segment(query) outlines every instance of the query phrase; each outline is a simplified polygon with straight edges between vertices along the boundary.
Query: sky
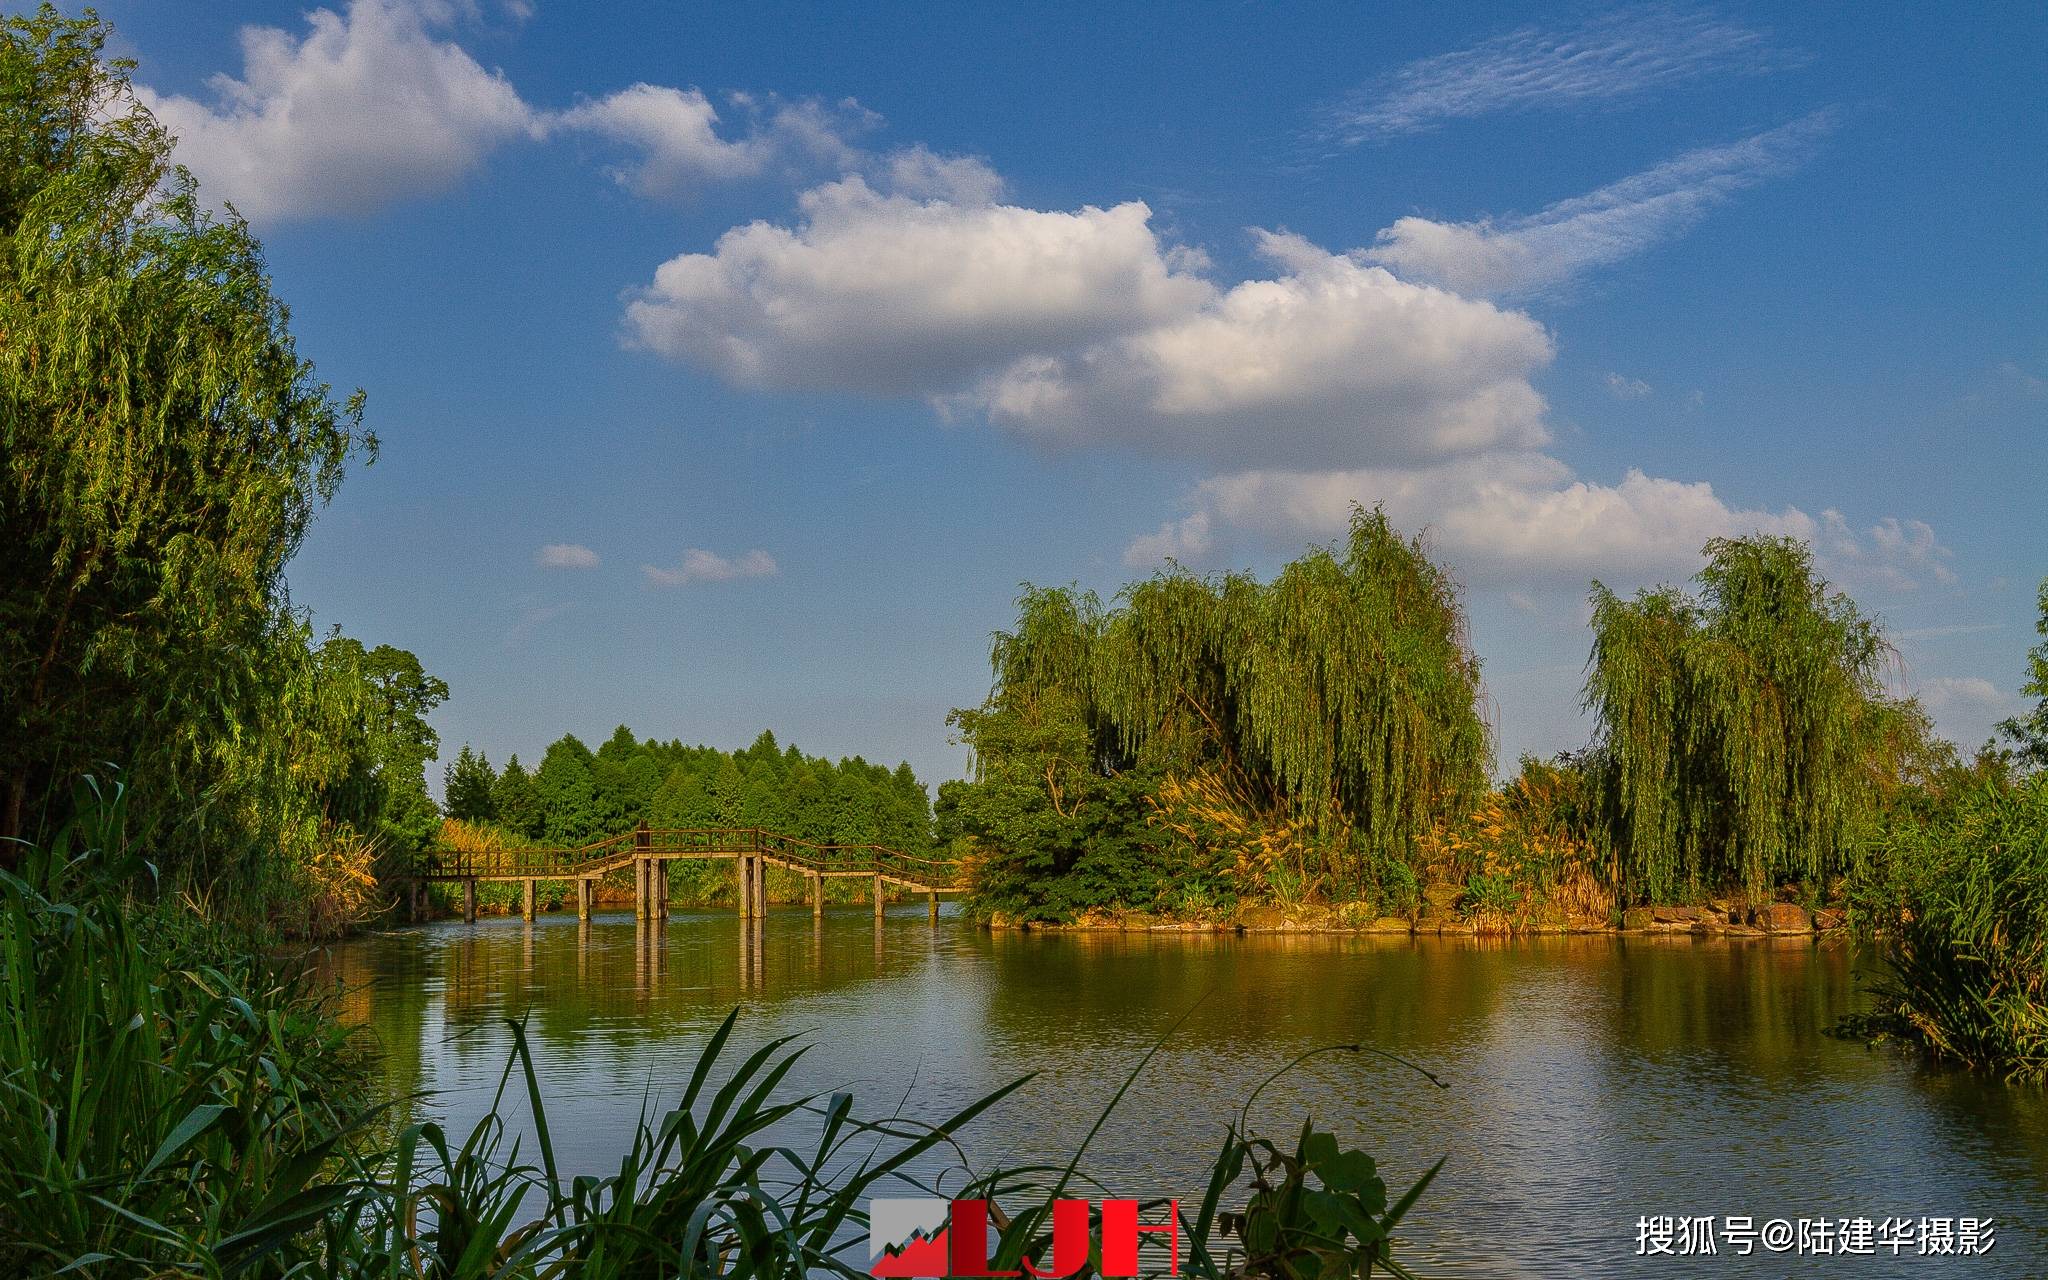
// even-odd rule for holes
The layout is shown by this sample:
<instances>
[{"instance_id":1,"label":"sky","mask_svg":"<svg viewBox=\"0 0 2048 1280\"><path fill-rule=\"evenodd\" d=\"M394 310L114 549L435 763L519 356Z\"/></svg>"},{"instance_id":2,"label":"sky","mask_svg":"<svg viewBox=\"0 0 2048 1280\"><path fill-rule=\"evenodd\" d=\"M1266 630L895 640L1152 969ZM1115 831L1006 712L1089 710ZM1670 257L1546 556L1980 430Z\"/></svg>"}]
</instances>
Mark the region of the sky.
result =
<instances>
[{"instance_id":1,"label":"sky","mask_svg":"<svg viewBox=\"0 0 2048 1280\"><path fill-rule=\"evenodd\" d=\"M1707 538L1760 531L1808 539L1823 573L1890 630L1896 687L1919 694L1942 732L1971 749L2013 711L2048 555L2047 11L2038 6L1584 5L826 6L417 0L173 6L114 0L99 7L208 200L232 202L258 233L302 351L337 389L364 388L382 456L350 477L289 569L293 598L323 625L413 650L454 692L433 719L445 745L532 761L564 731L595 743L622 722L643 735L738 747L766 728L814 753L909 761L930 782L966 771L945 714L987 694L989 636L1010 623L1020 584L1078 584L1107 596L1165 564L1263 574L1343 532L1352 503L1380 504L1462 583L1501 762L1585 745L1593 729L1579 707L1592 580L1624 592L1690 577Z\"/></svg>"}]
</instances>

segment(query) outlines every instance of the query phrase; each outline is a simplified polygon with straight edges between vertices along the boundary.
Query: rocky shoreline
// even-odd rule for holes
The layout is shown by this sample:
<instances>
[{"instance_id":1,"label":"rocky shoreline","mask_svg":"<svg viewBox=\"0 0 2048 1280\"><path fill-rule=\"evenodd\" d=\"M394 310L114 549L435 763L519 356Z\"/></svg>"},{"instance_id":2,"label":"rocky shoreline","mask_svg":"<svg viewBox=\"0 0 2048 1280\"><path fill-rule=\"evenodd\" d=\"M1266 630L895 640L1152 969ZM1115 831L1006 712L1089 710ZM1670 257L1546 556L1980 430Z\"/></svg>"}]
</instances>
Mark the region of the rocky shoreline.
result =
<instances>
[{"instance_id":1,"label":"rocky shoreline","mask_svg":"<svg viewBox=\"0 0 2048 1280\"><path fill-rule=\"evenodd\" d=\"M998 913L984 922L990 929L1053 932L1178 932L1252 934L1354 934L1396 936L1521 936L1587 934L1753 937L1815 936L1836 932L1844 926L1843 912L1835 907L1813 912L1796 903L1777 901L1756 904L1723 898L1703 905L1633 907L1611 916L1597 917L1552 911L1525 917L1486 913L1461 915L1427 902L1415 916L1380 916L1366 903L1248 906L1223 919L1183 919L1140 912L1093 912L1067 923L1031 922Z\"/></svg>"}]
</instances>

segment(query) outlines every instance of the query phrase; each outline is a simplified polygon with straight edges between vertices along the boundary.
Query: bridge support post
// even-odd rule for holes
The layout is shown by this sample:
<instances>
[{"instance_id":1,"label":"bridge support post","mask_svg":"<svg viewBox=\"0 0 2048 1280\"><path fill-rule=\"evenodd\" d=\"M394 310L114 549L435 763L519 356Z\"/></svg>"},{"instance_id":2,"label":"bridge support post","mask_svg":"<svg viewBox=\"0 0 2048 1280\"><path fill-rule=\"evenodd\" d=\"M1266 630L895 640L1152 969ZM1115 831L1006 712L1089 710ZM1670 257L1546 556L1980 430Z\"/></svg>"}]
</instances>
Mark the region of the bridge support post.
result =
<instances>
[{"instance_id":1,"label":"bridge support post","mask_svg":"<svg viewBox=\"0 0 2048 1280\"><path fill-rule=\"evenodd\" d=\"M810 875L811 885L811 902L814 919L822 919L824 903L823 885L824 881L822 873L813 871Z\"/></svg>"},{"instance_id":2,"label":"bridge support post","mask_svg":"<svg viewBox=\"0 0 2048 1280\"><path fill-rule=\"evenodd\" d=\"M464 914L465 922L469 924L475 924L477 919L477 881L473 878L465 878L464 883Z\"/></svg>"},{"instance_id":3,"label":"bridge support post","mask_svg":"<svg viewBox=\"0 0 2048 1280\"><path fill-rule=\"evenodd\" d=\"M939 902L938 895L935 890L927 891L928 905L928 918L930 924L937 925L939 917Z\"/></svg>"},{"instance_id":4,"label":"bridge support post","mask_svg":"<svg viewBox=\"0 0 2048 1280\"><path fill-rule=\"evenodd\" d=\"M576 883L578 922L588 923L591 917L593 890L592 882L587 878L577 878Z\"/></svg>"},{"instance_id":5,"label":"bridge support post","mask_svg":"<svg viewBox=\"0 0 2048 1280\"><path fill-rule=\"evenodd\" d=\"M522 917L526 922L531 923L535 921L537 913L537 882L533 879L523 880Z\"/></svg>"},{"instance_id":6,"label":"bridge support post","mask_svg":"<svg viewBox=\"0 0 2048 1280\"><path fill-rule=\"evenodd\" d=\"M735 859L737 882L738 914L742 921L750 920L753 913L753 893L752 889L753 863L751 856L741 852Z\"/></svg>"},{"instance_id":7,"label":"bridge support post","mask_svg":"<svg viewBox=\"0 0 2048 1280\"><path fill-rule=\"evenodd\" d=\"M648 872L648 862L645 858L635 857L633 863L635 882L635 915L637 920L643 921L651 917L651 904L649 899L650 879Z\"/></svg>"},{"instance_id":8,"label":"bridge support post","mask_svg":"<svg viewBox=\"0 0 2048 1280\"><path fill-rule=\"evenodd\" d=\"M650 858L650 873L654 880L655 894L655 912L657 918L665 921L669 916L670 893L669 863L661 860Z\"/></svg>"},{"instance_id":9,"label":"bridge support post","mask_svg":"<svg viewBox=\"0 0 2048 1280\"><path fill-rule=\"evenodd\" d=\"M768 910L768 895L766 883L767 864L763 856L756 854L754 883L755 893L755 914L758 919L765 920Z\"/></svg>"},{"instance_id":10,"label":"bridge support post","mask_svg":"<svg viewBox=\"0 0 2048 1280\"><path fill-rule=\"evenodd\" d=\"M876 874L873 879L873 909L875 920L879 924L883 918L885 903L884 881L881 875Z\"/></svg>"}]
</instances>

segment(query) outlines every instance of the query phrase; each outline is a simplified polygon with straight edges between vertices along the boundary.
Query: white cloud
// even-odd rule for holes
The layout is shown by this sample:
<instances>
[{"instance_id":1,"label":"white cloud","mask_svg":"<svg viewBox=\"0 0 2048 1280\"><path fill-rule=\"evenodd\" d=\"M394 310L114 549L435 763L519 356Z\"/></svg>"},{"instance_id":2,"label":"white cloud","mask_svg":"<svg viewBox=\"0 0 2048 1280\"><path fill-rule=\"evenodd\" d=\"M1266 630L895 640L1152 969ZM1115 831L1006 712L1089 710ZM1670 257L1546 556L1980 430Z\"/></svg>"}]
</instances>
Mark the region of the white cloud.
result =
<instances>
[{"instance_id":1,"label":"white cloud","mask_svg":"<svg viewBox=\"0 0 2048 1280\"><path fill-rule=\"evenodd\" d=\"M1513 219L1445 222L1414 216L1403 217L1381 232L1364 257L1412 279L1439 284L1463 293L1492 296L1528 294L1561 285L1589 268L1611 265L1685 231L1714 206L1739 191L1795 166L1834 125L1834 113L1824 111L1729 144L1697 149L1588 194L1559 202L1533 215Z\"/></svg>"},{"instance_id":2,"label":"white cloud","mask_svg":"<svg viewBox=\"0 0 2048 1280\"><path fill-rule=\"evenodd\" d=\"M640 83L556 112L535 108L499 72L486 69L440 28L482 14L464 0L352 0L342 14L324 7L308 13L304 36L253 24L240 30L244 70L212 77L206 101L137 86L137 96L179 140L175 157L194 171L207 198L231 202L254 222L375 211L399 200L444 192L478 169L495 149L515 139L585 134L623 145L633 154L612 175L636 194L668 198L701 183L754 177L779 158L800 156L844 167L862 158L847 138L876 120L853 102L757 102L744 94L731 97L748 123L737 137L720 136L718 113L700 90ZM521 21L531 9L507 5L509 17Z\"/></svg>"},{"instance_id":3,"label":"white cloud","mask_svg":"<svg viewBox=\"0 0 2048 1280\"><path fill-rule=\"evenodd\" d=\"M600 560L599 555L590 548L577 544L558 544L546 544L535 553L535 564L539 567L553 569L586 570L598 567Z\"/></svg>"},{"instance_id":4,"label":"white cloud","mask_svg":"<svg viewBox=\"0 0 2048 1280\"><path fill-rule=\"evenodd\" d=\"M1916 695L1933 720L1937 730L1966 751L1970 751L1995 736L1998 723L2027 709L2027 701L2021 695L1998 688L1992 681L1977 676L1927 678L1907 682L1904 692Z\"/></svg>"},{"instance_id":5,"label":"white cloud","mask_svg":"<svg viewBox=\"0 0 2048 1280\"><path fill-rule=\"evenodd\" d=\"M767 143L759 138L730 141L717 135L718 112L699 90L640 83L552 115L544 126L551 132L560 130L589 132L633 146L641 156L636 164L613 171L616 179L639 195L672 195L701 179L728 179L758 174L770 151Z\"/></svg>"},{"instance_id":6,"label":"white cloud","mask_svg":"<svg viewBox=\"0 0 2048 1280\"><path fill-rule=\"evenodd\" d=\"M1652 394L1653 388L1646 382L1640 379L1626 377L1618 372L1611 372L1606 375L1605 383L1611 395L1618 399L1629 400L1646 398Z\"/></svg>"},{"instance_id":7,"label":"white cloud","mask_svg":"<svg viewBox=\"0 0 2048 1280\"><path fill-rule=\"evenodd\" d=\"M325 213L363 213L402 197L446 190L479 166L494 147L533 129L533 114L504 76L485 69L456 44L432 36L418 8L392 0L355 0L344 16L326 8L312 11L303 39L271 26L241 29L244 68L239 78L220 73L210 81L211 103L136 86L138 97L179 140L175 158L195 171L208 198L229 200L254 222Z\"/></svg>"},{"instance_id":8,"label":"white cloud","mask_svg":"<svg viewBox=\"0 0 2048 1280\"><path fill-rule=\"evenodd\" d=\"M1129 444L1226 464L1331 465L1435 459L1547 441L1544 400L1529 380L1554 354L1548 332L1527 315L1409 282L1291 235L1258 232L1256 249L1276 273L1216 291L1181 316L1065 354L1033 353L952 403L977 407L998 424L1045 442Z\"/></svg>"},{"instance_id":9,"label":"white cloud","mask_svg":"<svg viewBox=\"0 0 2048 1280\"><path fill-rule=\"evenodd\" d=\"M1943 586L1954 586L1958 579L1949 564L1953 553L1939 541L1933 528L1922 521L1887 517L1859 534L1841 513L1832 509L1822 512L1822 525L1816 540L1818 553L1828 559L1840 575L1899 591L1915 590L1927 579Z\"/></svg>"},{"instance_id":10,"label":"white cloud","mask_svg":"<svg viewBox=\"0 0 2048 1280\"><path fill-rule=\"evenodd\" d=\"M927 397L946 414L977 414L1040 443L1132 445L1240 465L1252 458L1304 466L1424 459L1545 441L1544 402L1529 380L1554 354L1548 332L1528 315L1421 285L1283 233L1257 232L1257 249L1274 273L1225 288L1211 281L1203 255L1162 241L1143 203L1050 212L1001 203L1002 181L981 162L940 159L922 151L899 154L874 186L858 175L805 192L796 227L758 222L726 232L710 253L685 253L663 264L626 312L628 340L743 385Z\"/></svg>"},{"instance_id":11,"label":"white cloud","mask_svg":"<svg viewBox=\"0 0 2048 1280\"><path fill-rule=\"evenodd\" d=\"M779 573L779 566L768 552L756 548L731 559L700 548L686 548L679 565L674 567L642 565L642 571L650 586L677 587L696 582L721 582L739 579L773 576Z\"/></svg>"},{"instance_id":12,"label":"white cloud","mask_svg":"<svg viewBox=\"0 0 2048 1280\"><path fill-rule=\"evenodd\" d=\"M861 155L848 140L850 135L872 125L875 118L849 99L832 108L815 101L761 105L746 95L733 95L734 105L754 117L746 131L732 138L719 136L719 114L702 91L641 83L545 116L539 124L545 134L586 133L627 145L637 158L611 170L615 179L634 193L651 198L674 197L706 182L742 179L760 174L781 156L802 155L844 167L858 162Z\"/></svg>"},{"instance_id":13,"label":"white cloud","mask_svg":"<svg viewBox=\"0 0 2048 1280\"><path fill-rule=\"evenodd\" d=\"M1418 60L1364 87L1327 114L1326 133L1347 145L1431 129L1447 121L1543 107L1622 99L1718 73L1759 73L1796 62L1798 58L1775 50L1764 34L1700 13L1668 6L1625 8L1562 31L1526 26L1463 49Z\"/></svg>"},{"instance_id":14,"label":"white cloud","mask_svg":"<svg viewBox=\"0 0 2048 1280\"><path fill-rule=\"evenodd\" d=\"M739 385L921 395L951 390L1034 349L1059 349L1180 313L1206 296L1210 287L1156 239L1143 203L1051 213L992 202L1000 183L982 164L958 161L943 165L911 163L921 194L879 191L856 175L809 190L800 198L802 221L792 229L759 221L724 233L711 253L684 253L659 266L652 283L627 308L627 335L638 345L706 368Z\"/></svg>"},{"instance_id":15,"label":"white cloud","mask_svg":"<svg viewBox=\"0 0 2048 1280\"><path fill-rule=\"evenodd\" d=\"M1126 562L1143 567L1168 556L1194 563L1216 559L1239 538L1275 548L1329 540L1344 531L1353 505L1383 505L1398 528L1427 531L1436 552L1467 582L1527 588L1538 583L1579 586L1595 576L1619 588L1688 577L1700 567L1700 549L1710 538L1751 533L1796 537L1815 544L1822 572L1849 585L1908 589L1926 576L1941 582L1947 552L1923 523L1886 520L1858 536L1831 510L1818 520L1794 506L1777 510L1732 506L1708 484L1653 477L1632 469L1615 485L1577 478L1563 462L1537 451L1495 452L1432 466L1308 472L1253 469L1201 481L1189 498L1190 513L1136 539L1126 548Z\"/></svg>"}]
</instances>

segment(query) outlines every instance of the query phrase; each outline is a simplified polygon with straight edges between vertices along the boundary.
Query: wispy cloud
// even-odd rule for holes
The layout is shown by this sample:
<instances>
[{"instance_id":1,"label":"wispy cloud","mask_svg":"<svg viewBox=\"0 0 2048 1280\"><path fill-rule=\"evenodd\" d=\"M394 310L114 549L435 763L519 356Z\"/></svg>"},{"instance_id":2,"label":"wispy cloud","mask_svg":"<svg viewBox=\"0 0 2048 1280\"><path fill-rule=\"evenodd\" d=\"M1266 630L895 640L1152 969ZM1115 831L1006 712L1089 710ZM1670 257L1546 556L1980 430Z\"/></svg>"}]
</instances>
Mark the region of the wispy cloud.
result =
<instances>
[{"instance_id":1,"label":"wispy cloud","mask_svg":"<svg viewBox=\"0 0 2048 1280\"><path fill-rule=\"evenodd\" d=\"M649 585L664 587L678 587L697 582L720 582L738 579L775 576L780 567L770 554L761 549L750 550L736 557L730 558L700 548L689 548L684 551L680 565L673 567L642 565L642 571Z\"/></svg>"},{"instance_id":2,"label":"wispy cloud","mask_svg":"<svg viewBox=\"0 0 2048 1280\"><path fill-rule=\"evenodd\" d=\"M1526 26L1459 50L1419 60L1360 88L1326 114L1325 133L1346 146L1435 128L1447 121L1552 106L1621 99L1716 74L1756 74L1799 62L1798 55L1774 47L1765 33L1725 21L1707 12L1660 6L1617 11L1565 30Z\"/></svg>"},{"instance_id":3,"label":"wispy cloud","mask_svg":"<svg viewBox=\"0 0 2048 1280\"><path fill-rule=\"evenodd\" d=\"M1706 212L1735 193L1797 166L1836 125L1836 113L1825 110L1734 142L1692 150L1642 172L1523 217L1447 223L1410 215L1381 231L1364 257L1406 278L1440 285L1470 295L1523 295L1559 286L1584 270L1620 261L1687 230Z\"/></svg>"},{"instance_id":4,"label":"wispy cloud","mask_svg":"<svg viewBox=\"0 0 2048 1280\"><path fill-rule=\"evenodd\" d=\"M1618 399L1627 400L1643 399L1651 395L1653 391L1652 385L1640 379L1627 377L1617 372L1611 372L1606 375L1605 383L1611 395Z\"/></svg>"},{"instance_id":5,"label":"wispy cloud","mask_svg":"<svg viewBox=\"0 0 2048 1280\"><path fill-rule=\"evenodd\" d=\"M585 570L598 567L600 560L598 554L588 547L577 544L545 544L535 554L534 560L538 567L552 569Z\"/></svg>"}]
</instances>

